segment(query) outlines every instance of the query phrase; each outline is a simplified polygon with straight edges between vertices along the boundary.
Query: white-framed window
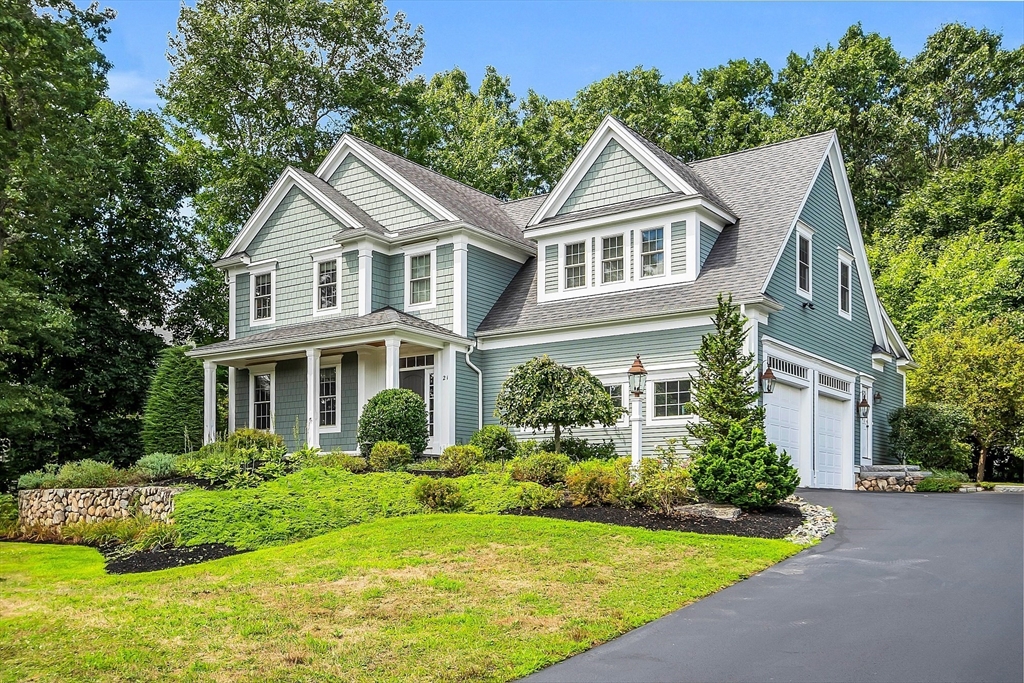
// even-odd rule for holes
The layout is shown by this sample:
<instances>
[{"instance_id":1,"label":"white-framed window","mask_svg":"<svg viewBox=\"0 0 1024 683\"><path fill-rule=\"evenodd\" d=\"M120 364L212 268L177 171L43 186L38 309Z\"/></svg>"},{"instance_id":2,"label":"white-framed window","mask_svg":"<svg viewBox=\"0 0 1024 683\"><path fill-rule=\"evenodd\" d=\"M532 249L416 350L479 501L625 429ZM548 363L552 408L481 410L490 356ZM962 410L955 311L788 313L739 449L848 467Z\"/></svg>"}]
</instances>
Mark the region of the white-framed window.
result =
<instances>
[{"instance_id":1,"label":"white-framed window","mask_svg":"<svg viewBox=\"0 0 1024 683\"><path fill-rule=\"evenodd\" d=\"M602 238L601 265L601 280L602 284L622 282L625 276L625 267L624 236L620 234Z\"/></svg>"},{"instance_id":2,"label":"white-framed window","mask_svg":"<svg viewBox=\"0 0 1024 683\"><path fill-rule=\"evenodd\" d=\"M812 239L812 234L808 231L798 228L797 235L797 251L796 258L797 292L806 298L810 298L812 294L812 260L813 256Z\"/></svg>"},{"instance_id":3,"label":"white-framed window","mask_svg":"<svg viewBox=\"0 0 1024 683\"><path fill-rule=\"evenodd\" d=\"M665 254L664 231L663 227L641 230L641 247L640 251L641 257L640 277L645 278L664 275L665 271Z\"/></svg>"},{"instance_id":4,"label":"white-framed window","mask_svg":"<svg viewBox=\"0 0 1024 683\"><path fill-rule=\"evenodd\" d=\"M250 368L249 397L249 423L252 428L273 432L274 424L276 387L275 366L271 365Z\"/></svg>"},{"instance_id":5,"label":"white-framed window","mask_svg":"<svg viewBox=\"0 0 1024 683\"><path fill-rule=\"evenodd\" d=\"M840 253L838 261L838 311L840 316L852 320L852 259L844 254Z\"/></svg>"},{"instance_id":6,"label":"white-framed window","mask_svg":"<svg viewBox=\"0 0 1024 683\"><path fill-rule=\"evenodd\" d=\"M623 383L604 383L604 389L610 396L617 407L625 408L627 410L620 417L617 424L621 425L629 423L628 385Z\"/></svg>"},{"instance_id":7,"label":"white-framed window","mask_svg":"<svg viewBox=\"0 0 1024 683\"><path fill-rule=\"evenodd\" d=\"M436 300L436 252L434 248L413 251L406 254L405 261L405 271L406 285L405 290L406 310L413 310L434 307Z\"/></svg>"},{"instance_id":8,"label":"white-framed window","mask_svg":"<svg viewBox=\"0 0 1024 683\"><path fill-rule=\"evenodd\" d=\"M339 302L339 262L337 258L315 262L316 290L316 310L319 312L337 310Z\"/></svg>"},{"instance_id":9,"label":"white-framed window","mask_svg":"<svg viewBox=\"0 0 1024 683\"><path fill-rule=\"evenodd\" d=\"M320 367L318 382L318 415L319 431L326 433L339 431L340 427L339 413L340 409L340 366L336 364L327 365L325 364Z\"/></svg>"},{"instance_id":10,"label":"white-framed window","mask_svg":"<svg viewBox=\"0 0 1024 683\"><path fill-rule=\"evenodd\" d=\"M251 272L250 301L250 325L270 324L274 322L275 308L276 273L273 269Z\"/></svg>"},{"instance_id":11,"label":"white-framed window","mask_svg":"<svg viewBox=\"0 0 1024 683\"><path fill-rule=\"evenodd\" d=\"M564 289L575 289L585 287L587 282L586 265L586 242L577 242L564 245L564 268L565 280Z\"/></svg>"},{"instance_id":12,"label":"white-framed window","mask_svg":"<svg viewBox=\"0 0 1024 683\"><path fill-rule=\"evenodd\" d=\"M653 402L653 419L683 417L689 414L686 405L691 399L691 381L687 379L654 380L652 396Z\"/></svg>"}]
</instances>

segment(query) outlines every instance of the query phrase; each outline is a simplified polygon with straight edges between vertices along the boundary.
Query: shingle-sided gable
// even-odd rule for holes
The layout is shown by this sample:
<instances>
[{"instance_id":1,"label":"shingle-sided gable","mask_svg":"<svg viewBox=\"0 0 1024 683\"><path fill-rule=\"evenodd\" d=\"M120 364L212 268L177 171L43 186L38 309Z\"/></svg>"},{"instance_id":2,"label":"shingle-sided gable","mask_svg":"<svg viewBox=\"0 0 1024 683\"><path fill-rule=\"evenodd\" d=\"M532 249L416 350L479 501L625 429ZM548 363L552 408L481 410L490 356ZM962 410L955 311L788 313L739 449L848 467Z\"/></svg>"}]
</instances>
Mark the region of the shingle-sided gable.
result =
<instances>
[{"instance_id":1,"label":"shingle-sided gable","mask_svg":"<svg viewBox=\"0 0 1024 683\"><path fill-rule=\"evenodd\" d=\"M560 215L615 203L654 196L672 191L616 140L611 138L570 195L559 209L556 215Z\"/></svg>"},{"instance_id":2,"label":"shingle-sided gable","mask_svg":"<svg viewBox=\"0 0 1024 683\"><path fill-rule=\"evenodd\" d=\"M375 220L389 229L398 230L436 221L438 219L396 187L387 181L353 154L348 154L329 179L329 183Z\"/></svg>"}]
</instances>

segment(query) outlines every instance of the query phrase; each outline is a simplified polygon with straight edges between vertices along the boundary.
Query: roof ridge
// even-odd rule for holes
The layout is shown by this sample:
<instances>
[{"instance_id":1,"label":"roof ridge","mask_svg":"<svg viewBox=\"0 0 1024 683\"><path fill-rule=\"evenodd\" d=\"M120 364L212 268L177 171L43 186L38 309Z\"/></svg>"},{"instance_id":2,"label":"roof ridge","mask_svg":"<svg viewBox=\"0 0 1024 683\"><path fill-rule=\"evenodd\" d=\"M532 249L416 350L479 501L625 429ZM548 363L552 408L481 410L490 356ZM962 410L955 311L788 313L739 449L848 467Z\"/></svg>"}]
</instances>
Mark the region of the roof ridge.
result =
<instances>
[{"instance_id":1,"label":"roof ridge","mask_svg":"<svg viewBox=\"0 0 1024 683\"><path fill-rule=\"evenodd\" d=\"M450 177L426 166L401 155L390 151L371 142L362 139L350 133L345 133L361 143L377 149L386 154L400 159L405 162L416 166L449 182L455 183L496 202L500 205L504 203L501 199L480 190L459 180Z\"/></svg>"},{"instance_id":2,"label":"roof ridge","mask_svg":"<svg viewBox=\"0 0 1024 683\"><path fill-rule=\"evenodd\" d=\"M689 162L681 162L691 167L695 164L699 164L704 162L765 149L808 139L829 134L834 134L837 130L833 128L827 130L801 136L778 141L723 154L703 158Z\"/></svg>"},{"instance_id":3,"label":"roof ridge","mask_svg":"<svg viewBox=\"0 0 1024 683\"><path fill-rule=\"evenodd\" d=\"M516 199L502 201L502 205L506 205L521 202L529 200L536 199L539 197L545 197L550 193L545 193L541 194L536 194Z\"/></svg>"}]
</instances>

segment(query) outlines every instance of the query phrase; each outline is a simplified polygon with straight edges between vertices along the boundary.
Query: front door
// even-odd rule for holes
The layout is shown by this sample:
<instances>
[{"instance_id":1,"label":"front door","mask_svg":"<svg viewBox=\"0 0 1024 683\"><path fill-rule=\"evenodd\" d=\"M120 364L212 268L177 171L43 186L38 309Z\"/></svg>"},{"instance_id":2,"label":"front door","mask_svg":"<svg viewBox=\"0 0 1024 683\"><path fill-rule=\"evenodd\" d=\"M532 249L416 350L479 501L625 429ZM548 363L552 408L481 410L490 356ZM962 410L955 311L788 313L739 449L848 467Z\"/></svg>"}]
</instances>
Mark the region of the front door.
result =
<instances>
[{"instance_id":1,"label":"front door","mask_svg":"<svg viewBox=\"0 0 1024 683\"><path fill-rule=\"evenodd\" d=\"M425 387L425 370L416 370L400 371L400 388L411 390L422 398L426 399L424 391Z\"/></svg>"},{"instance_id":2,"label":"front door","mask_svg":"<svg viewBox=\"0 0 1024 683\"><path fill-rule=\"evenodd\" d=\"M399 384L400 388L412 391L421 397L425 403L430 441L427 449L433 449L437 447L433 440L434 434L434 370L433 366L400 369ZM404 364L411 365L417 362L421 358L429 359L432 363L433 356L421 356L419 357L403 358Z\"/></svg>"}]
</instances>

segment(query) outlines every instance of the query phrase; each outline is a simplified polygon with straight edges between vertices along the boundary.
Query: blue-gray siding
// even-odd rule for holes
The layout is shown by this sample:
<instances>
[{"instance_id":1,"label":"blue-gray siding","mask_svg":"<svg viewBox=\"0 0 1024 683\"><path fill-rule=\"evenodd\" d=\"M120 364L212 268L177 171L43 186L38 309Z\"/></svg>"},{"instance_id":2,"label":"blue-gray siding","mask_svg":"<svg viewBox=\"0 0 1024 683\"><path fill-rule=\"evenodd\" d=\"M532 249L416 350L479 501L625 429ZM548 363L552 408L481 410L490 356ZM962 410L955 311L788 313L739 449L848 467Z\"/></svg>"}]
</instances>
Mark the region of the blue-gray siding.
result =
<instances>
[{"instance_id":1,"label":"blue-gray siding","mask_svg":"<svg viewBox=\"0 0 1024 683\"><path fill-rule=\"evenodd\" d=\"M467 325L469 337L473 337L477 328L521 267L520 263L469 244L467 256Z\"/></svg>"},{"instance_id":2,"label":"blue-gray siding","mask_svg":"<svg viewBox=\"0 0 1024 683\"><path fill-rule=\"evenodd\" d=\"M545 248L545 262L544 266L545 278L544 292L548 293L557 292L559 288L558 275L558 245L547 245Z\"/></svg>"},{"instance_id":3,"label":"blue-gray siding","mask_svg":"<svg viewBox=\"0 0 1024 683\"><path fill-rule=\"evenodd\" d=\"M249 273L239 273L236 276L236 336L243 337L249 333L250 311L250 292L249 288L250 282L250 277Z\"/></svg>"},{"instance_id":4,"label":"blue-gray siding","mask_svg":"<svg viewBox=\"0 0 1024 683\"><path fill-rule=\"evenodd\" d=\"M660 180L615 140L610 140L557 213L563 214L625 201L662 194L671 191Z\"/></svg>"},{"instance_id":5,"label":"blue-gray siding","mask_svg":"<svg viewBox=\"0 0 1024 683\"><path fill-rule=\"evenodd\" d=\"M275 432L283 437L289 451L299 448L306 441L306 359L294 359L279 362L276 366L275 383L275 410L272 416Z\"/></svg>"},{"instance_id":6,"label":"blue-gray siding","mask_svg":"<svg viewBox=\"0 0 1024 683\"><path fill-rule=\"evenodd\" d=\"M350 154L343 160L328 182L375 220L388 228L397 230L435 221L435 217L420 206L404 193Z\"/></svg>"},{"instance_id":7,"label":"blue-gray siding","mask_svg":"<svg viewBox=\"0 0 1024 683\"><path fill-rule=\"evenodd\" d=\"M478 399L479 379L475 371L466 364L466 354L456 352L456 443L467 444L478 426L479 403ZM475 351L471 358L475 365L480 353Z\"/></svg>"},{"instance_id":8,"label":"blue-gray siding","mask_svg":"<svg viewBox=\"0 0 1024 683\"><path fill-rule=\"evenodd\" d=\"M358 357L355 352L345 353L342 358L339 388L339 411L340 431L320 434L320 445L322 450L327 451L338 449L348 451L356 451L356 427L358 404Z\"/></svg>"},{"instance_id":9,"label":"blue-gray siding","mask_svg":"<svg viewBox=\"0 0 1024 683\"><path fill-rule=\"evenodd\" d=\"M493 414L496 397L509 369L532 358L546 353L559 363L584 366L592 370L622 369L611 378L602 374L602 380L625 383L627 370L636 354L640 353L645 364L650 367L669 366L693 361L702 336L712 330L710 325L669 330L621 335L480 351L473 354L472 359L484 373L484 424L498 423ZM614 441L620 454L629 454L630 430L628 423L624 422L616 427L573 430L578 435L593 439ZM649 456L666 438L683 436L684 426L644 425L644 453ZM687 380L691 371L682 370L672 376ZM517 434L522 438L534 438L528 434Z\"/></svg>"},{"instance_id":10,"label":"blue-gray siding","mask_svg":"<svg viewBox=\"0 0 1024 683\"><path fill-rule=\"evenodd\" d=\"M700 266L703 266L719 234L715 229L702 222L699 223L700 229L699 239L700 243Z\"/></svg>"},{"instance_id":11,"label":"blue-gray siding","mask_svg":"<svg viewBox=\"0 0 1024 683\"><path fill-rule=\"evenodd\" d=\"M236 429L249 426L248 404L249 398L249 372L245 369L236 369L235 390L235 423Z\"/></svg>"},{"instance_id":12,"label":"blue-gray siding","mask_svg":"<svg viewBox=\"0 0 1024 683\"><path fill-rule=\"evenodd\" d=\"M371 296L371 310L377 310L391 304L391 256L375 251L372 253Z\"/></svg>"},{"instance_id":13,"label":"blue-gray siding","mask_svg":"<svg viewBox=\"0 0 1024 683\"><path fill-rule=\"evenodd\" d=\"M852 320L847 320L838 314L838 250L852 251L830 165L827 160L816 180L800 218L814 230L812 241L812 273L813 311L802 306L804 299L796 294L797 233L792 233L767 289L767 294L783 305L783 310L769 314L769 324L761 327L762 333L874 377L877 387L884 375L872 369L871 352L874 340L860 278L856 264L851 268L852 302ZM873 450L877 462L885 462L888 428L886 420L876 420L874 424L875 436ZM884 377L886 383L899 383L902 400L902 379L893 368ZM854 424L856 462L859 462L859 425Z\"/></svg>"},{"instance_id":14,"label":"blue-gray siding","mask_svg":"<svg viewBox=\"0 0 1024 683\"><path fill-rule=\"evenodd\" d=\"M686 221L671 223L671 274L673 275L685 273L687 257L686 250Z\"/></svg>"}]
</instances>

